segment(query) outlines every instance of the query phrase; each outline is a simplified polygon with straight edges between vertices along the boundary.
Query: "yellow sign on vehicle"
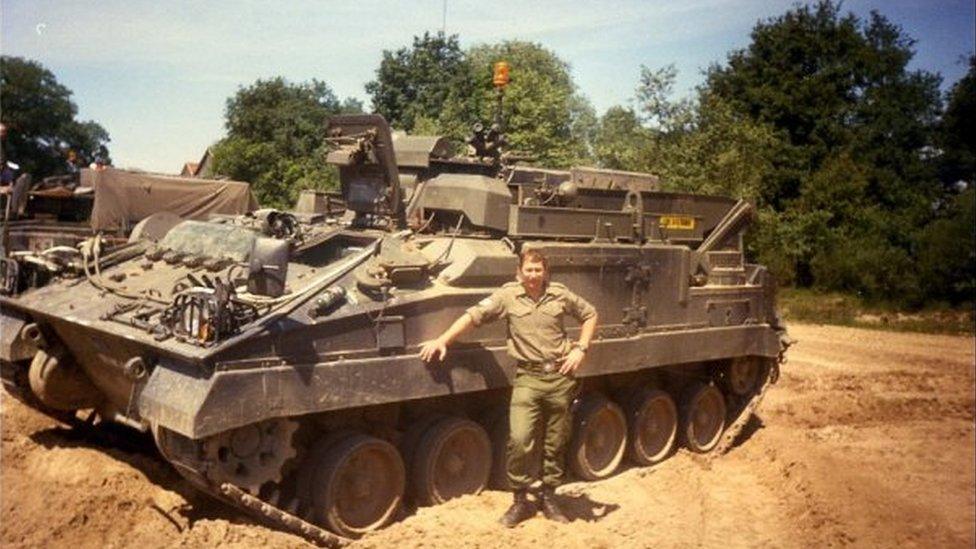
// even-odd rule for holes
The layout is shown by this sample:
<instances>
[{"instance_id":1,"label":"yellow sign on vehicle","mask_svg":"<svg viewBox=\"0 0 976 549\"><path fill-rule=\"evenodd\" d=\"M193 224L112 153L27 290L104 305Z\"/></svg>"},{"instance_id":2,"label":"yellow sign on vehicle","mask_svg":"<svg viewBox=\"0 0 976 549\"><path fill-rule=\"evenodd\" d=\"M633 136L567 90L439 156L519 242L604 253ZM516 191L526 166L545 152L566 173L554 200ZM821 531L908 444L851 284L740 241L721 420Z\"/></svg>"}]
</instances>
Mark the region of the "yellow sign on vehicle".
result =
<instances>
[{"instance_id":1,"label":"yellow sign on vehicle","mask_svg":"<svg viewBox=\"0 0 976 549\"><path fill-rule=\"evenodd\" d=\"M669 229L692 230L695 228L695 218L691 216L660 216L659 225L662 228Z\"/></svg>"}]
</instances>

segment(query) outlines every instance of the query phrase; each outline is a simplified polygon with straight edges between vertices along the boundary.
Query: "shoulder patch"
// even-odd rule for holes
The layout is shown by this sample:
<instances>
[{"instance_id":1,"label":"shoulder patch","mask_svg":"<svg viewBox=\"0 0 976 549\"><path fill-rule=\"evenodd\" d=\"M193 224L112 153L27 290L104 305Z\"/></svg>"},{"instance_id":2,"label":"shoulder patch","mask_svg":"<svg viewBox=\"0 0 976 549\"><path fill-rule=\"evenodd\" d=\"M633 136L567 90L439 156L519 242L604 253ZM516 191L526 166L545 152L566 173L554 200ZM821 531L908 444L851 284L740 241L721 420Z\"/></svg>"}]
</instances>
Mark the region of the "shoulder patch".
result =
<instances>
[{"instance_id":1,"label":"shoulder patch","mask_svg":"<svg viewBox=\"0 0 976 549\"><path fill-rule=\"evenodd\" d=\"M495 304L489 296L478 302L478 306L486 308L492 307Z\"/></svg>"}]
</instances>

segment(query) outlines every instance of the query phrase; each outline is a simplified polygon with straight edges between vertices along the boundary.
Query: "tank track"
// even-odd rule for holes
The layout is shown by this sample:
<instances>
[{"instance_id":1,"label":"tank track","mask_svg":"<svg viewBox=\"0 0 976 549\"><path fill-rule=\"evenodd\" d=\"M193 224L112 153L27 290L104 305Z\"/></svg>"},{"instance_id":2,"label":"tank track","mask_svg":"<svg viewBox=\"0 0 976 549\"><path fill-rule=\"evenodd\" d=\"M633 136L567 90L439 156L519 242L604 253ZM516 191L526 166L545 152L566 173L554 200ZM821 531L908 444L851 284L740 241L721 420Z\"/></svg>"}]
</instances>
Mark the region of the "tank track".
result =
<instances>
[{"instance_id":1,"label":"tank track","mask_svg":"<svg viewBox=\"0 0 976 549\"><path fill-rule=\"evenodd\" d=\"M353 541L312 524L289 512L250 494L230 483L223 483L219 489L222 499L255 516L272 526L298 535L319 546L331 548L343 547ZM778 381L780 364L785 363L785 350L793 342L785 338L779 358L768 361L762 373L762 382L759 388L740 408L734 419L729 423L717 445L709 455L715 457L726 454L733 446L752 416L758 409L769 388Z\"/></svg>"},{"instance_id":2,"label":"tank track","mask_svg":"<svg viewBox=\"0 0 976 549\"><path fill-rule=\"evenodd\" d=\"M767 369L767 373L763 377L762 385L759 390L754 395L741 409L732 422L727 426L722 435L719 442L713 450L712 455L717 456L724 455L733 447L735 442L749 421L760 405L769 387L773 385L778 375L773 373L775 369L778 373L778 365L773 364Z\"/></svg>"},{"instance_id":3,"label":"tank track","mask_svg":"<svg viewBox=\"0 0 976 549\"><path fill-rule=\"evenodd\" d=\"M179 472L196 486L220 500L249 514L270 527L294 534L318 546L332 548L343 547L354 541L311 523L272 502L253 495L240 486L211 477L203 463L188 463L174 457L165 443L157 438L157 442L163 455ZM732 420L728 423L717 444L706 456L713 459L725 454L732 449L744 429L761 404L769 388L778 381L780 365L785 362L785 351L793 342L783 333L781 339L781 351L778 358L767 359L761 374L759 388L746 397L741 397ZM10 364L4 364L4 385L7 392L31 406L74 427L85 427L85 422L75 418L74 414L52 413L34 399L22 376L14 375L20 372ZM279 499L272 495L271 500Z\"/></svg>"},{"instance_id":4,"label":"tank track","mask_svg":"<svg viewBox=\"0 0 976 549\"><path fill-rule=\"evenodd\" d=\"M334 549L344 546L353 541L321 528L246 492L238 486L224 482L215 492L203 473L183 464L170 461L180 473L194 484L226 503L230 504L254 516L275 528L295 534L318 546ZM29 406L75 429L83 430L87 436L102 438L107 436L92 428L91 421L95 414L89 416L89 421L82 421L72 413L50 410L34 397L23 376L11 375L20 373L13 364L5 363L3 388L9 395ZM117 446L120 441L113 439L108 443Z\"/></svg>"},{"instance_id":5,"label":"tank track","mask_svg":"<svg viewBox=\"0 0 976 549\"><path fill-rule=\"evenodd\" d=\"M165 429L153 428L153 435L162 457L196 488L222 502L237 508L250 515L269 527L295 534L318 546L333 548L341 547L353 541L311 523L296 515L294 507L287 504L281 505L280 498L272 493L265 498L249 493L247 487L228 482L225 476L214 472L213 456L198 456L199 447L183 437Z\"/></svg>"},{"instance_id":6,"label":"tank track","mask_svg":"<svg viewBox=\"0 0 976 549\"><path fill-rule=\"evenodd\" d=\"M219 489L224 500L229 502L275 527L302 537L308 541L322 547L333 548L343 547L352 541L310 523L290 513L267 502L249 494L240 488L230 483L223 483Z\"/></svg>"},{"instance_id":7,"label":"tank track","mask_svg":"<svg viewBox=\"0 0 976 549\"><path fill-rule=\"evenodd\" d=\"M760 387L738 412L723 432L718 444L712 451L712 455L717 457L726 454L732 447L753 415L759 407L768 389L778 381L780 365L786 362L785 355L787 348L795 342L786 335L785 330L780 335L780 350L778 358L767 361L761 377L762 383Z\"/></svg>"}]
</instances>

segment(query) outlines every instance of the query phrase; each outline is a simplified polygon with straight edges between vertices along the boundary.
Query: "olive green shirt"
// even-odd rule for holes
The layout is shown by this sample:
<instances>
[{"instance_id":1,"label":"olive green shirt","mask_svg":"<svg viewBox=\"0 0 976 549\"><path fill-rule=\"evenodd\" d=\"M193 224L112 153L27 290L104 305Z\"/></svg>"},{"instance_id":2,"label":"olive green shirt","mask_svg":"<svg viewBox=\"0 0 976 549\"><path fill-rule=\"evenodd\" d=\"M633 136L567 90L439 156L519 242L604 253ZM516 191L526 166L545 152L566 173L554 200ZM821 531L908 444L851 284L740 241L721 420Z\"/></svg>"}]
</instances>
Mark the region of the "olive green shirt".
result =
<instances>
[{"instance_id":1,"label":"olive green shirt","mask_svg":"<svg viewBox=\"0 0 976 549\"><path fill-rule=\"evenodd\" d=\"M518 361L539 363L557 361L565 357L570 350L571 345L564 326L564 319L567 314L582 323L596 315L596 311L592 305L559 283L550 282L538 301L532 300L520 282L509 282L488 297L466 311L476 327L504 317L508 320L508 354Z\"/></svg>"}]
</instances>

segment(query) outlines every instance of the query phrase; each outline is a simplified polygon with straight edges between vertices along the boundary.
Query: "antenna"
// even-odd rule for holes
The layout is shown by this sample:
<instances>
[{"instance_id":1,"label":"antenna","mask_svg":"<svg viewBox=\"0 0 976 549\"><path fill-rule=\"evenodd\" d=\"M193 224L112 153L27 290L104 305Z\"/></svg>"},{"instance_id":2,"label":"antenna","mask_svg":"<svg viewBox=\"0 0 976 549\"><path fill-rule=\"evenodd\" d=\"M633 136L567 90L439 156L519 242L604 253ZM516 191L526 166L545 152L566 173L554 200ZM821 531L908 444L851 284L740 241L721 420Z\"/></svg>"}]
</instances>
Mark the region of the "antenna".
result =
<instances>
[{"instance_id":1,"label":"antenna","mask_svg":"<svg viewBox=\"0 0 976 549\"><path fill-rule=\"evenodd\" d=\"M447 0L443 0L442 19L442 24L441 33L446 36L446 22L447 4Z\"/></svg>"}]
</instances>

